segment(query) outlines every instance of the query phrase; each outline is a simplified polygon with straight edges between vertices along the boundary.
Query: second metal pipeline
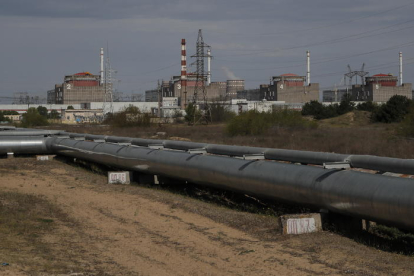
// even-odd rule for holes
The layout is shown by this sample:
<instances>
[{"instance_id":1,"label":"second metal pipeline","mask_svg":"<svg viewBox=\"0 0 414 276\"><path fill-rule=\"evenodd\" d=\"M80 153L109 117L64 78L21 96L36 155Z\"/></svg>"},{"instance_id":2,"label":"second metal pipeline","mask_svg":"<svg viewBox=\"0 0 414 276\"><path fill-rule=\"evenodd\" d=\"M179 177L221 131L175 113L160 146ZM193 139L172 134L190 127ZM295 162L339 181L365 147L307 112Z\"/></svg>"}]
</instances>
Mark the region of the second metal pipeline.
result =
<instances>
[{"instance_id":1,"label":"second metal pipeline","mask_svg":"<svg viewBox=\"0 0 414 276\"><path fill-rule=\"evenodd\" d=\"M199 148L205 149L207 153L220 155L241 156L251 154L263 154L265 159L321 165L328 162L348 162L354 167L386 172L391 172L405 174L410 174L414 175L414 159L405 159L384 157L368 155L354 155L320 152L281 149L254 147L225 145L180 141L153 139L148 139L125 137L110 136L73 133L69 133L63 132L62 135L68 135L73 138L78 137L83 137L88 140L94 140L98 139L114 143L129 143L140 146L146 146L154 144L158 144L162 145L166 148L178 150L187 150Z\"/></svg>"},{"instance_id":2,"label":"second metal pipeline","mask_svg":"<svg viewBox=\"0 0 414 276\"><path fill-rule=\"evenodd\" d=\"M316 167L287 164L270 161L249 161L221 156L194 154L177 151L156 150L143 147L125 146L114 144L71 140L73 139L51 138L46 141L53 152L57 154L78 158L115 167L151 174L160 175L222 189L230 190L276 200L313 206L330 210L335 212L411 229L414 229L414 184L411 179L407 179L370 174L346 170L328 170Z\"/></svg>"}]
</instances>

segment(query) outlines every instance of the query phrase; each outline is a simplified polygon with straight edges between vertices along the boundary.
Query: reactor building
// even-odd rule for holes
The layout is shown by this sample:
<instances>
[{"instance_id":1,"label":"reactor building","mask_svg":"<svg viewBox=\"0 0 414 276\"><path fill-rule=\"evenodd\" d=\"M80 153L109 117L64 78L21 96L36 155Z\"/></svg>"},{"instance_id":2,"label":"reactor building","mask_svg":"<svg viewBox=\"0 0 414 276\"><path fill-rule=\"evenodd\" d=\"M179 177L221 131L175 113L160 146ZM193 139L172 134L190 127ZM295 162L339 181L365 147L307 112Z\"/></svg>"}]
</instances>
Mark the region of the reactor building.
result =
<instances>
[{"instance_id":1,"label":"reactor building","mask_svg":"<svg viewBox=\"0 0 414 276\"><path fill-rule=\"evenodd\" d=\"M246 99L252 101L259 101L263 100L270 101L282 101L286 103L305 103L313 100L318 101L319 99L319 83L311 83L307 84L306 81L307 77L289 73L271 77L271 84L262 84L259 89L244 90L237 92L237 99Z\"/></svg>"},{"instance_id":2,"label":"reactor building","mask_svg":"<svg viewBox=\"0 0 414 276\"><path fill-rule=\"evenodd\" d=\"M362 101L383 102L387 102L392 96L397 95L401 95L406 97L412 99L412 83L401 83L398 86L398 77L394 76L391 74L377 74L372 76L365 78L365 85L353 85L351 90L352 100L355 101Z\"/></svg>"},{"instance_id":3,"label":"reactor building","mask_svg":"<svg viewBox=\"0 0 414 276\"><path fill-rule=\"evenodd\" d=\"M404 96L409 99L413 99L412 83L403 83L403 59L402 52L399 52L399 76L397 77L390 73L386 74L381 73L370 76L366 76L369 72L356 71L351 71L343 76L350 79L350 85L345 89L339 89L323 91L323 100L326 101L336 102L341 101L344 95L350 95L352 101L368 101L380 103L386 103L392 96L397 95ZM361 76L361 84L352 84L352 78L355 76ZM364 74L358 74L361 72Z\"/></svg>"},{"instance_id":4,"label":"reactor building","mask_svg":"<svg viewBox=\"0 0 414 276\"><path fill-rule=\"evenodd\" d=\"M61 84L56 84L54 90L50 90L47 95L48 103L63 104L75 104L95 102L104 102L105 92L108 87L107 86L112 84L107 84L101 83L101 79L99 75L94 75L88 72L82 72L71 75L64 76L64 82Z\"/></svg>"},{"instance_id":5,"label":"reactor building","mask_svg":"<svg viewBox=\"0 0 414 276\"><path fill-rule=\"evenodd\" d=\"M319 83L310 83L310 52L307 50L307 73L305 77L290 73L274 76L271 79L270 84L262 84L259 89L244 90L237 92L237 99L245 99L255 101L263 100L270 101L282 101L288 104L293 104L298 103L300 104L315 100L315 101L319 101Z\"/></svg>"},{"instance_id":6,"label":"reactor building","mask_svg":"<svg viewBox=\"0 0 414 276\"><path fill-rule=\"evenodd\" d=\"M110 101L110 93L105 93L108 91L112 91L112 83L105 82L104 77L104 56L103 47L100 50L100 75L94 75L89 72L82 72L65 76L63 83L55 85L55 89L47 91L47 102L50 104L77 104L95 102L99 102ZM104 95L108 95L106 100Z\"/></svg>"}]
</instances>

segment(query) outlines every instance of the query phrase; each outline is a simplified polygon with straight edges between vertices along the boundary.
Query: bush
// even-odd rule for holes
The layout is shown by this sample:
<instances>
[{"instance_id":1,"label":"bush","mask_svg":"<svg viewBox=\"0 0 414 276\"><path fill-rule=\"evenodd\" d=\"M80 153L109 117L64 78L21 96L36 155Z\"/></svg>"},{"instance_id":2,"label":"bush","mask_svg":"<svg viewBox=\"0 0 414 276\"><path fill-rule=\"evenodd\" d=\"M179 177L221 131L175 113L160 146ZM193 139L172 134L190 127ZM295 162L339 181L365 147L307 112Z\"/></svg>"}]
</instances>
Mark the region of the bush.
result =
<instances>
[{"instance_id":1,"label":"bush","mask_svg":"<svg viewBox=\"0 0 414 276\"><path fill-rule=\"evenodd\" d=\"M357 106L357 110L364 111L366 111L374 113L378 110L379 107L378 104L374 103L371 101L367 101L362 103Z\"/></svg>"},{"instance_id":2,"label":"bush","mask_svg":"<svg viewBox=\"0 0 414 276\"><path fill-rule=\"evenodd\" d=\"M137 106L130 105L125 108L120 112L111 114L105 119L105 123L109 124L116 127L131 127L136 126L149 127L151 124L151 116L146 113L142 113Z\"/></svg>"},{"instance_id":3,"label":"bush","mask_svg":"<svg viewBox=\"0 0 414 276\"><path fill-rule=\"evenodd\" d=\"M395 95L389 99L386 104L381 105L373 115L372 117L373 121L386 123L401 122L408 113L412 105L413 104L411 100L404 96L399 95Z\"/></svg>"},{"instance_id":4,"label":"bush","mask_svg":"<svg viewBox=\"0 0 414 276\"><path fill-rule=\"evenodd\" d=\"M22 115L22 119L21 126L25 127L42 126L48 125L48 123L47 118L39 114L38 110L36 108L32 107L27 110L27 112Z\"/></svg>"},{"instance_id":5,"label":"bush","mask_svg":"<svg viewBox=\"0 0 414 276\"><path fill-rule=\"evenodd\" d=\"M201 117L202 116L201 112L193 103L189 103L186 108L185 110L186 114L184 118L185 118L186 122L188 122L188 124L193 124L198 121Z\"/></svg>"},{"instance_id":6,"label":"bush","mask_svg":"<svg viewBox=\"0 0 414 276\"><path fill-rule=\"evenodd\" d=\"M8 118L3 115L10 115L6 113L8 111L0 111L0 122L8 122L12 121Z\"/></svg>"},{"instance_id":7,"label":"bush","mask_svg":"<svg viewBox=\"0 0 414 276\"><path fill-rule=\"evenodd\" d=\"M49 113L48 117L51 119L59 119L61 117L58 111L57 110L53 110Z\"/></svg>"},{"instance_id":8,"label":"bush","mask_svg":"<svg viewBox=\"0 0 414 276\"><path fill-rule=\"evenodd\" d=\"M217 103L214 103L210 104L211 120L211 121L215 123L222 122L226 122L236 116L236 114L230 110L229 105L215 102Z\"/></svg>"},{"instance_id":9,"label":"bush","mask_svg":"<svg viewBox=\"0 0 414 276\"><path fill-rule=\"evenodd\" d=\"M4 115L18 115L20 114L16 111L10 110L6 110L4 111L0 111L0 113L2 113Z\"/></svg>"},{"instance_id":10,"label":"bush","mask_svg":"<svg viewBox=\"0 0 414 276\"><path fill-rule=\"evenodd\" d=\"M338 104L335 104L326 106L321 103L317 101L312 101L305 104L302 109L302 115L307 116L313 116L315 120L316 119L319 120L338 116Z\"/></svg>"},{"instance_id":11,"label":"bush","mask_svg":"<svg viewBox=\"0 0 414 276\"><path fill-rule=\"evenodd\" d=\"M307 116L317 116L317 115L322 113L324 108L324 105L321 103L317 101L314 100L306 103L305 104L302 109L302 115Z\"/></svg>"},{"instance_id":12,"label":"bush","mask_svg":"<svg viewBox=\"0 0 414 276\"><path fill-rule=\"evenodd\" d=\"M410 137L414 137L414 104L412 104L410 108L409 113L405 116L404 120L400 123L399 133L404 136Z\"/></svg>"},{"instance_id":13,"label":"bush","mask_svg":"<svg viewBox=\"0 0 414 276\"><path fill-rule=\"evenodd\" d=\"M299 112L296 111L285 109L270 112L265 112L261 113L253 110L241 114L231 119L228 123L226 128L227 134L231 136L242 135L259 135L263 134L273 127L316 128L317 126L316 122L314 122L304 119Z\"/></svg>"},{"instance_id":14,"label":"bush","mask_svg":"<svg viewBox=\"0 0 414 276\"><path fill-rule=\"evenodd\" d=\"M355 104L351 100L351 95L345 95L342 99L339 105L337 104L333 104L325 106L321 103L317 101L312 101L305 104L302 109L302 115L307 116L312 116L318 120L330 118L339 116L352 111L355 109Z\"/></svg>"},{"instance_id":15,"label":"bush","mask_svg":"<svg viewBox=\"0 0 414 276\"><path fill-rule=\"evenodd\" d=\"M340 115L342 115L352 111L355 110L355 102L354 104L351 100L351 96L350 94L346 94L342 99L339 105L336 105L337 114Z\"/></svg>"},{"instance_id":16,"label":"bush","mask_svg":"<svg viewBox=\"0 0 414 276\"><path fill-rule=\"evenodd\" d=\"M38 106L37 109L38 113L42 116L46 117L46 119L48 115L48 111L47 108L42 106Z\"/></svg>"}]
</instances>

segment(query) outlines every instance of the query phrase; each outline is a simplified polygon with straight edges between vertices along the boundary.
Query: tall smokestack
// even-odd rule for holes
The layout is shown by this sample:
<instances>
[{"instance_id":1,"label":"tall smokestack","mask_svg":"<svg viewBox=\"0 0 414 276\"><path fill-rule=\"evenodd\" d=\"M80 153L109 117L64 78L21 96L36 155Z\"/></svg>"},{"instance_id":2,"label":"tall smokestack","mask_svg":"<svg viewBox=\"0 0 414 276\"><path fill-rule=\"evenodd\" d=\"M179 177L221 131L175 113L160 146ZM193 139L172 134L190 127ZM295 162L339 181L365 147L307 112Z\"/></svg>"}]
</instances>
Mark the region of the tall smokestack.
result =
<instances>
[{"instance_id":1,"label":"tall smokestack","mask_svg":"<svg viewBox=\"0 0 414 276\"><path fill-rule=\"evenodd\" d=\"M310 51L307 51L307 78L306 76L307 82L308 87L310 84Z\"/></svg>"},{"instance_id":2,"label":"tall smokestack","mask_svg":"<svg viewBox=\"0 0 414 276\"><path fill-rule=\"evenodd\" d=\"M180 93L181 101L181 108L186 108L187 104L187 75L186 56L186 40L184 39L182 39L181 44L181 89Z\"/></svg>"},{"instance_id":3,"label":"tall smokestack","mask_svg":"<svg viewBox=\"0 0 414 276\"><path fill-rule=\"evenodd\" d=\"M211 83L211 50L209 49L207 49L207 85L210 85Z\"/></svg>"},{"instance_id":4,"label":"tall smokestack","mask_svg":"<svg viewBox=\"0 0 414 276\"><path fill-rule=\"evenodd\" d=\"M403 65L402 52L400 52L399 55L399 80L401 86L403 83Z\"/></svg>"},{"instance_id":5,"label":"tall smokestack","mask_svg":"<svg viewBox=\"0 0 414 276\"><path fill-rule=\"evenodd\" d=\"M100 84L103 85L104 81L104 48L100 48Z\"/></svg>"}]
</instances>

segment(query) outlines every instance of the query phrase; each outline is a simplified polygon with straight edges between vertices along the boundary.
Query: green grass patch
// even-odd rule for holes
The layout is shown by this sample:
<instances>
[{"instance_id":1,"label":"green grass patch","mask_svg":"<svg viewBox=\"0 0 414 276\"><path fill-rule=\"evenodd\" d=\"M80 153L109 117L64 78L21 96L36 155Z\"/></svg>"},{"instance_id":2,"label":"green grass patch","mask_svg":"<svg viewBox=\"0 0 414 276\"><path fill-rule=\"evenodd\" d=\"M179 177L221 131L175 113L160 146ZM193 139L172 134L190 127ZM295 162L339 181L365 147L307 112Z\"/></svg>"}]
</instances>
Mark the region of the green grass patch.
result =
<instances>
[{"instance_id":1,"label":"green grass patch","mask_svg":"<svg viewBox=\"0 0 414 276\"><path fill-rule=\"evenodd\" d=\"M226 130L228 135L232 136L243 135L259 135L266 134L270 129L282 127L289 128L312 129L317 128L317 123L313 121L303 118L300 112L286 109L282 109L278 110L275 110L271 112L258 112L253 110L241 114L233 118L228 122Z\"/></svg>"}]
</instances>

